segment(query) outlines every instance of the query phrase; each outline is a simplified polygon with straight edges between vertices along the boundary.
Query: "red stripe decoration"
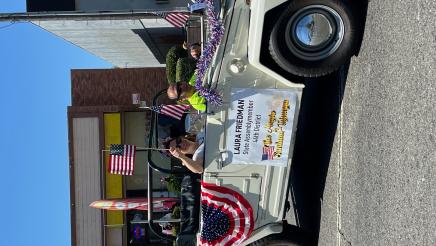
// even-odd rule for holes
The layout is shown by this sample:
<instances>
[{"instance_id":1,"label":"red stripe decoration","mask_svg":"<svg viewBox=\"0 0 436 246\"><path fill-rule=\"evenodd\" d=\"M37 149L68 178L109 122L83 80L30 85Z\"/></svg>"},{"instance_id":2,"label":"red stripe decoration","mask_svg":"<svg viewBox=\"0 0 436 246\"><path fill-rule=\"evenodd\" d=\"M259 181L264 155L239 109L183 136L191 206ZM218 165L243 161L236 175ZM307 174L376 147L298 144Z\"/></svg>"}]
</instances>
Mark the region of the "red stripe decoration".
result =
<instances>
[{"instance_id":1,"label":"red stripe decoration","mask_svg":"<svg viewBox=\"0 0 436 246\"><path fill-rule=\"evenodd\" d=\"M114 144L110 146L109 165L109 171L111 174L128 175L133 175L134 168L134 164L136 153L136 146L132 145L126 145Z\"/></svg>"},{"instance_id":2,"label":"red stripe decoration","mask_svg":"<svg viewBox=\"0 0 436 246\"><path fill-rule=\"evenodd\" d=\"M201 185L201 199L202 207L201 230L199 245L203 245L207 246L218 245L228 246L233 245L239 245L251 235L254 226L253 211L251 206L247 200L240 194L228 188L202 182Z\"/></svg>"}]
</instances>

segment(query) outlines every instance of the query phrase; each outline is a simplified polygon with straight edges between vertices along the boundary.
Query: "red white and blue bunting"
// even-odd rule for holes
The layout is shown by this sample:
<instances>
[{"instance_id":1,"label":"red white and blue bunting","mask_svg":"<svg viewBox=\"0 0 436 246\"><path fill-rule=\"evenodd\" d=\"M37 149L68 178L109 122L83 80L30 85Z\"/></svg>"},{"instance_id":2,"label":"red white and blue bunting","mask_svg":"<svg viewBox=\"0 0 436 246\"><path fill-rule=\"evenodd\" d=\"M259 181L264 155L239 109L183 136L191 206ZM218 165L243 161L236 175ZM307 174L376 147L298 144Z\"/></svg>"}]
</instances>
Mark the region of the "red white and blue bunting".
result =
<instances>
[{"instance_id":1,"label":"red white and blue bunting","mask_svg":"<svg viewBox=\"0 0 436 246\"><path fill-rule=\"evenodd\" d=\"M239 245L251 235L254 226L253 211L251 206L247 200L242 195L235 191L228 188L202 182L201 185L201 197L202 213L200 238L198 245L210 246L215 245L229 246L232 245Z\"/></svg>"},{"instance_id":2,"label":"red white and blue bunting","mask_svg":"<svg viewBox=\"0 0 436 246\"><path fill-rule=\"evenodd\" d=\"M207 21L210 31L208 41L203 50L200 58L197 63L197 76L195 86L196 89L199 93L202 96L210 103L216 105L222 105L222 97L214 90L209 88L203 87L203 80L212 60L218 46L219 45L224 34L224 28L222 23L215 12L213 2L213 0L197 0L196 3L206 3L206 7Z\"/></svg>"}]
</instances>

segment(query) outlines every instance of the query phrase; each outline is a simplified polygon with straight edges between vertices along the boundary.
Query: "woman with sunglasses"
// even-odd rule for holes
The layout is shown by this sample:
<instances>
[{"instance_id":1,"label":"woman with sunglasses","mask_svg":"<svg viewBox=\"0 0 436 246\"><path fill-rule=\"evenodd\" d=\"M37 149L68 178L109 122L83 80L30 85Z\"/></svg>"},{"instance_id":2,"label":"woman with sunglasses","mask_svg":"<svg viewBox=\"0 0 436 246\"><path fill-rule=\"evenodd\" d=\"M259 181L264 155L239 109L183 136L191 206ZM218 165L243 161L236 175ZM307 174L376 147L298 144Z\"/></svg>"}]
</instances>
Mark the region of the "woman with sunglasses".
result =
<instances>
[{"instance_id":1,"label":"woman with sunglasses","mask_svg":"<svg viewBox=\"0 0 436 246\"><path fill-rule=\"evenodd\" d=\"M178 138L166 140L164 144L166 148L168 148L170 154L176 158L180 159L182 161L182 165L186 166L192 172L201 174L204 171L203 167L204 145L201 137L197 137L197 141L192 141L186 137L176 137ZM192 154L192 158L188 157Z\"/></svg>"}]
</instances>

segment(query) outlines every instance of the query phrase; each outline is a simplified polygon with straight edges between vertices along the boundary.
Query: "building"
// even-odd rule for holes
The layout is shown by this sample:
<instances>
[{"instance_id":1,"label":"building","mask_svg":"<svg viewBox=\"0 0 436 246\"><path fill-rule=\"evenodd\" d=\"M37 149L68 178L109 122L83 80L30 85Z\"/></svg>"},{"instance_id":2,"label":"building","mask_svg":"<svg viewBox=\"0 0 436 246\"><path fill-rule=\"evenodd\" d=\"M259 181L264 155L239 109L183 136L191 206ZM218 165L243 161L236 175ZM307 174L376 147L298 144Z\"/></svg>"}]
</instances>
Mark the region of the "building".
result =
<instances>
[{"instance_id":1,"label":"building","mask_svg":"<svg viewBox=\"0 0 436 246\"><path fill-rule=\"evenodd\" d=\"M156 14L171 12L187 13L187 7L189 0L123 0L117 1L103 0L27 0L27 13L16 13L0 14L0 21L28 21L60 37L73 44L78 46L120 68L143 67L165 67L165 55L170 47L176 44L180 44L186 39L185 29L177 28ZM187 25L199 29L199 18L191 18Z\"/></svg>"},{"instance_id":2,"label":"building","mask_svg":"<svg viewBox=\"0 0 436 246\"><path fill-rule=\"evenodd\" d=\"M107 172L107 152L102 152L110 144L133 144L137 146L144 146L147 138L150 112L132 104L132 94L139 94L142 100L151 106L153 96L167 86L164 68L130 68L126 69L103 69L71 70L71 90L72 104L68 109L68 118L70 161L71 217L72 245L82 246L133 245L154 245L152 235L148 239L136 240L132 239L132 230L130 222L136 214L131 212L104 211L88 207L90 203L97 200L109 198L147 197L146 184L147 180L146 157L145 152L137 152L134 175L130 176L113 175ZM156 179L156 187L162 186L159 179ZM162 187L161 193L166 191L166 187ZM156 239L157 245L164 245Z\"/></svg>"},{"instance_id":3,"label":"building","mask_svg":"<svg viewBox=\"0 0 436 246\"><path fill-rule=\"evenodd\" d=\"M122 143L144 146L151 113L132 104L132 94L138 94L149 106L153 97L157 92L167 87L165 71L165 56L170 47L181 44L186 39L188 43L201 42L200 25L202 18L191 14L185 29L177 28L157 15L158 12L186 12L189 0L123 0L119 1L101 0L27 0L27 13L0 14L0 21L28 21L113 64L116 69L91 69L71 71L71 92L72 104L68 109L68 118L70 161L71 229L71 244L75 246L101 246L164 245L164 243L151 235L136 241L132 235L131 220L142 213L105 211L90 208L89 204L95 200L111 198L145 197L147 177L145 152L137 152L134 175L129 177L107 174L107 153L102 151L110 144ZM153 192L166 192L166 186L161 189ZM155 183L154 187L161 185L158 178Z\"/></svg>"}]
</instances>

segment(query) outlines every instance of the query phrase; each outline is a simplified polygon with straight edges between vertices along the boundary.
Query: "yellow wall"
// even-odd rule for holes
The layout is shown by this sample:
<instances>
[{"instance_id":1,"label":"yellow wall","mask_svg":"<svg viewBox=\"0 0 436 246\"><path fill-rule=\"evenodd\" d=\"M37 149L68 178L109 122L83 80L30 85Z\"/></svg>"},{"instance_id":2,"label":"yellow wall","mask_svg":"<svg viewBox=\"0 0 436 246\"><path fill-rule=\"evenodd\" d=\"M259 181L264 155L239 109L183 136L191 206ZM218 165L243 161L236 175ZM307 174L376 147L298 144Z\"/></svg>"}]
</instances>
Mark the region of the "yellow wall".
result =
<instances>
[{"instance_id":1,"label":"yellow wall","mask_svg":"<svg viewBox=\"0 0 436 246\"><path fill-rule=\"evenodd\" d=\"M109 114L104 114L104 120L105 142L105 146L109 146L111 144L121 144L121 117L119 113L111 113ZM123 198L123 193L122 176L110 174L107 170L108 170L108 161L109 153L105 151L105 164L106 170L105 174L106 182L106 198ZM124 224L123 220L124 216L122 211L107 211L107 219L106 224L111 225ZM108 149L108 147L105 148Z\"/></svg>"}]
</instances>

